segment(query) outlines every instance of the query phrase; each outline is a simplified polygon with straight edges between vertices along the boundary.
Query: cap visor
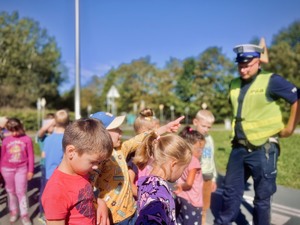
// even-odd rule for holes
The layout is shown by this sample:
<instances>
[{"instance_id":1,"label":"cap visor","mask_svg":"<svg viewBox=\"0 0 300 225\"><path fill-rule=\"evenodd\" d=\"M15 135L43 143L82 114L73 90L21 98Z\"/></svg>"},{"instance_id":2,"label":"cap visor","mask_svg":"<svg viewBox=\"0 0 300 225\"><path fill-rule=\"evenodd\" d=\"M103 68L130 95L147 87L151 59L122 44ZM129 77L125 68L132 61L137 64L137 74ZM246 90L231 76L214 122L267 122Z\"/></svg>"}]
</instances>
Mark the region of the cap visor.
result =
<instances>
[{"instance_id":1,"label":"cap visor","mask_svg":"<svg viewBox=\"0 0 300 225\"><path fill-rule=\"evenodd\" d=\"M121 126L125 119L125 114L124 116L120 116L116 117L115 118L106 128L106 130L109 130L117 128Z\"/></svg>"}]
</instances>

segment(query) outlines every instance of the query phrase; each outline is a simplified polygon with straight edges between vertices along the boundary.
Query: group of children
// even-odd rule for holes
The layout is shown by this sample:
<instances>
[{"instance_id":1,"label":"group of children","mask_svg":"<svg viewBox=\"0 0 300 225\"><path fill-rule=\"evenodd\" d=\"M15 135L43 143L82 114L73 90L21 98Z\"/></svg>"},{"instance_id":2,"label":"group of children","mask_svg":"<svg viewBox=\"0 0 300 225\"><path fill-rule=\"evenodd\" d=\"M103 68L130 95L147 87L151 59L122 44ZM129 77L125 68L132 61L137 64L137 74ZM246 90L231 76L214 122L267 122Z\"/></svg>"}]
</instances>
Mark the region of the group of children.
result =
<instances>
[{"instance_id":1,"label":"group of children","mask_svg":"<svg viewBox=\"0 0 300 225\"><path fill-rule=\"evenodd\" d=\"M125 120L125 116L116 117L106 112L98 112L87 118L77 120L67 125L61 124L64 129L60 138L62 144L50 141L60 125L57 121L57 113L54 121L55 129L44 141L45 170L48 171L47 161L52 165L51 175L46 177L46 186L42 194L41 201L48 225L61 224L99 224L103 225L114 224L120 225L147 224L201 224L205 224L205 213L210 203L205 195L210 195L215 189L216 173L213 156L213 143L208 131L214 122L214 118L209 110L200 110L193 121L196 130L188 126L184 128L177 134L183 116L163 126L160 126L151 109L144 109L137 118L134 125L136 136L122 143L122 131L120 127ZM52 144L52 149L47 150L47 138ZM61 155L51 150L61 148ZM44 127L41 137L47 133L47 127ZM13 209L10 204L10 212Z\"/></svg>"}]
</instances>

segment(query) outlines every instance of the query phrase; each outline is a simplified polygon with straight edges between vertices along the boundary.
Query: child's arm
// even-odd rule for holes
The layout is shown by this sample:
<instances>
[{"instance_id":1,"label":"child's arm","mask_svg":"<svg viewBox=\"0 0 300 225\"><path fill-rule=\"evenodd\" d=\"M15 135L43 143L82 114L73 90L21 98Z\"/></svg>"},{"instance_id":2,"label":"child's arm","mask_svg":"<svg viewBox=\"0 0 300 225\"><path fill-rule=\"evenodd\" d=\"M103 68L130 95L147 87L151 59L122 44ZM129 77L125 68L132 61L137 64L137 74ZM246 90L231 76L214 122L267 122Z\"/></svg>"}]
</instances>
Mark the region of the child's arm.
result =
<instances>
[{"instance_id":1,"label":"child's arm","mask_svg":"<svg viewBox=\"0 0 300 225\"><path fill-rule=\"evenodd\" d=\"M28 163L28 167L27 180L31 180L34 174L33 175L34 169L34 150L32 141L30 137L28 137L27 149Z\"/></svg>"},{"instance_id":2,"label":"child's arm","mask_svg":"<svg viewBox=\"0 0 300 225\"><path fill-rule=\"evenodd\" d=\"M214 141L211 135L210 134L211 139L212 155L212 160L213 172L212 187L212 192L215 192L217 188L217 182L216 184L217 176L217 172L215 163L214 154L215 150L214 152L215 148L214 145Z\"/></svg>"},{"instance_id":3,"label":"child's arm","mask_svg":"<svg viewBox=\"0 0 300 225\"><path fill-rule=\"evenodd\" d=\"M134 197L137 197L137 186L135 184L135 179L136 175L134 171L130 168L128 168L130 183L132 191Z\"/></svg>"},{"instance_id":4,"label":"child's arm","mask_svg":"<svg viewBox=\"0 0 300 225\"><path fill-rule=\"evenodd\" d=\"M130 139L126 141L124 141L121 147L122 152L123 152L126 158L129 153L136 151L137 148L143 140L146 135L152 131L148 131L137 135ZM185 119L184 118L184 116L182 116L177 119L173 121L172 121L165 125L160 127L156 130L156 133L159 135L163 134L167 132L177 132L178 128L179 130L181 120Z\"/></svg>"},{"instance_id":5,"label":"child's arm","mask_svg":"<svg viewBox=\"0 0 300 225\"><path fill-rule=\"evenodd\" d=\"M160 127L156 130L156 133L159 135L163 134L167 132L177 132L180 126L180 122L184 119L184 116L182 116L176 119L177 120L172 121L165 125Z\"/></svg>"},{"instance_id":6,"label":"child's arm","mask_svg":"<svg viewBox=\"0 0 300 225\"><path fill-rule=\"evenodd\" d=\"M55 126L55 119L53 119L51 120L39 129L37 136L38 134L38 138L43 138L46 134L48 131L48 130L51 126Z\"/></svg>"},{"instance_id":7,"label":"child's arm","mask_svg":"<svg viewBox=\"0 0 300 225\"><path fill-rule=\"evenodd\" d=\"M96 221L97 219L97 225L101 224L102 225L110 225L110 223L108 213L108 208L104 200L100 198L97 198L97 205L98 203L97 209L97 213L96 217L97 215Z\"/></svg>"},{"instance_id":8,"label":"child's arm","mask_svg":"<svg viewBox=\"0 0 300 225\"><path fill-rule=\"evenodd\" d=\"M47 225L65 225L65 220L47 220Z\"/></svg>"},{"instance_id":9,"label":"child's arm","mask_svg":"<svg viewBox=\"0 0 300 225\"><path fill-rule=\"evenodd\" d=\"M191 189L194 183L195 177L197 173L200 169L196 168L194 168L189 171L189 172L185 183L183 183L175 185L176 191L175 189L174 193L177 194L183 191L187 191Z\"/></svg>"}]
</instances>

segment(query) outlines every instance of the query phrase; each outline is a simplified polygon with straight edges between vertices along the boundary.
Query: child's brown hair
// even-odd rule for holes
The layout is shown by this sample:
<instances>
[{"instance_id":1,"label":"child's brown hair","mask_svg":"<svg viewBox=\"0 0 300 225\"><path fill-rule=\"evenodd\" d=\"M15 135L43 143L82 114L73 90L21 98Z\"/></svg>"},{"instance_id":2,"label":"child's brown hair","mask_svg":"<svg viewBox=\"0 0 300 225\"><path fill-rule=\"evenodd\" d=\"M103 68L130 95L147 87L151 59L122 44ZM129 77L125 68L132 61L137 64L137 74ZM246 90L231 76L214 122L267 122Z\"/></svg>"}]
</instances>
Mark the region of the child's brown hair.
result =
<instances>
[{"instance_id":1,"label":"child's brown hair","mask_svg":"<svg viewBox=\"0 0 300 225\"><path fill-rule=\"evenodd\" d=\"M180 136L190 144L193 145L199 141L205 141L205 136L196 130L195 130L189 126L185 126L187 127L183 128L179 134L179 136Z\"/></svg>"},{"instance_id":2,"label":"child's brown hair","mask_svg":"<svg viewBox=\"0 0 300 225\"><path fill-rule=\"evenodd\" d=\"M80 119L73 122L67 126L64 133L63 142L63 147L65 151L67 145L72 145L77 149L78 155L82 155L84 153L92 154L98 152L106 158L108 158L112 153L113 149L113 145L112 140L108 132L99 120L91 118L87 118L85 119Z\"/></svg>"},{"instance_id":3,"label":"child's brown hair","mask_svg":"<svg viewBox=\"0 0 300 225\"><path fill-rule=\"evenodd\" d=\"M20 136L25 134L25 130L23 125L21 121L17 118L9 118L5 126L8 131L12 132L16 132Z\"/></svg>"}]
</instances>

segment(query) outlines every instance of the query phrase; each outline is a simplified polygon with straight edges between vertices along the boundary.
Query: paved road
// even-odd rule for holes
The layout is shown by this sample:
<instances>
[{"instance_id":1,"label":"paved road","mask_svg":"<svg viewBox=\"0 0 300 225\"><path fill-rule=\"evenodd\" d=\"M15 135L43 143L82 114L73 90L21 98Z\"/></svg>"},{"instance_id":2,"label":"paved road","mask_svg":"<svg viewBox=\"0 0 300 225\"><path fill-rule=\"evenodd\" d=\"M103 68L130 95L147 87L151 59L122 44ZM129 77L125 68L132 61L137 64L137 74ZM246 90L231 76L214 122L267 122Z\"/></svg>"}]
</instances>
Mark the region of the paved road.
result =
<instances>
[{"instance_id":1,"label":"paved road","mask_svg":"<svg viewBox=\"0 0 300 225\"><path fill-rule=\"evenodd\" d=\"M272 203L271 220L272 225L300 225L300 190L286 188L282 186L278 186L277 191L273 197ZM247 189L244 194L244 200L241 207L241 212L235 224L240 225L245 225L247 220L251 224L252 219L253 203L252 205L254 193L253 190L252 180L249 180L248 184ZM208 224L213 224L214 215L217 215L222 203L221 197L223 189L219 188L212 196L212 204L210 213L208 216ZM223 177L219 175L218 187L222 187L222 181Z\"/></svg>"},{"instance_id":2,"label":"paved road","mask_svg":"<svg viewBox=\"0 0 300 225\"><path fill-rule=\"evenodd\" d=\"M278 186L278 190L274 196L272 206L272 225L300 225L300 190L292 189ZM35 174L33 178L29 183L28 188L28 197L30 208L30 217L34 225L43 225L38 219L39 213L39 197L40 175L38 158L36 158L35 169ZM253 189L251 179L246 190L244 197L244 201L241 208L241 213L238 220L235 224L239 225L244 224L245 220L250 221L253 219L251 214L253 209L252 200L253 202ZM5 192L2 187L0 190L0 225L9 225L9 213L7 207L7 197ZM220 188L212 196L212 206L207 219L208 224L213 224L214 215L216 215L221 205L221 199L222 189ZM217 187L221 187L223 177L220 174ZM19 220L13 225L22 225L21 221Z\"/></svg>"}]
</instances>

